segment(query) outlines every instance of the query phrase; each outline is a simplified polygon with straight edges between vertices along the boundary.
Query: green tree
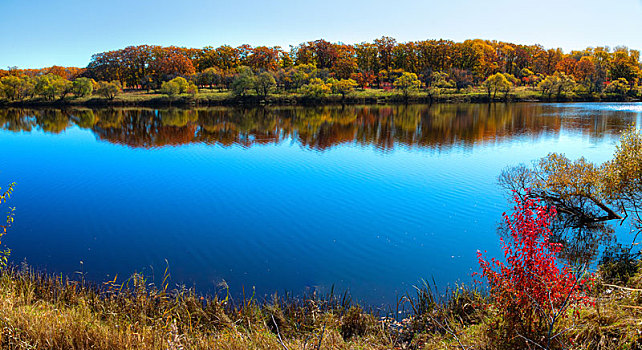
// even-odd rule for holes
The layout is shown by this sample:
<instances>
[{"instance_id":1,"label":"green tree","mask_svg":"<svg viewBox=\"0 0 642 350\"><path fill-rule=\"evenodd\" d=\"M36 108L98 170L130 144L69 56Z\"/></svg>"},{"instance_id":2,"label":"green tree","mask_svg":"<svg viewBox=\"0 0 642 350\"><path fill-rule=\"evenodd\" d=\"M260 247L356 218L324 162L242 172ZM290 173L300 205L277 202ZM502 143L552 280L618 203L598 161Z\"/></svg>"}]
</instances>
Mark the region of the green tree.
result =
<instances>
[{"instance_id":1,"label":"green tree","mask_svg":"<svg viewBox=\"0 0 642 350\"><path fill-rule=\"evenodd\" d=\"M252 89L255 85L255 77L252 71L249 67L241 67L238 69L239 73L234 79L231 86L234 95L243 97L246 96L248 90Z\"/></svg>"},{"instance_id":2,"label":"green tree","mask_svg":"<svg viewBox=\"0 0 642 350\"><path fill-rule=\"evenodd\" d=\"M179 87L179 93L183 93L187 92L188 86L189 88L189 83L185 78L181 77L177 77L173 79L170 81L176 83Z\"/></svg>"},{"instance_id":3,"label":"green tree","mask_svg":"<svg viewBox=\"0 0 642 350\"><path fill-rule=\"evenodd\" d=\"M489 100L494 99L498 91L503 92L510 90L511 84L504 74L500 73L496 73L485 80L482 85L486 89Z\"/></svg>"},{"instance_id":4,"label":"green tree","mask_svg":"<svg viewBox=\"0 0 642 350\"><path fill-rule=\"evenodd\" d=\"M401 90L403 94L405 100L408 100L409 94L413 91L417 91L421 86L421 82L415 73L403 72L401 76L396 79L393 84L395 88Z\"/></svg>"},{"instance_id":5,"label":"green tree","mask_svg":"<svg viewBox=\"0 0 642 350\"><path fill-rule=\"evenodd\" d=\"M67 79L61 78L59 79L54 79L50 87L50 93L53 98L58 97L59 100L63 100L67 94L71 92L73 87L73 83Z\"/></svg>"},{"instance_id":6,"label":"green tree","mask_svg":"<svg viewBox=\"0 0 642 350\"><path fill-rule=\"evenodd\" d=\"M172 81L163 82L161 85L161 90L160 88L161 93L166 95L171 98L181 93L181 86L176 82L172 80Z\"/></svg>"},{"instance_id":7,"label":"green tree","mask_svg":"<svg viewBox=\"0 0 642 350\"><path fill-rule=\"evenodd\" d=\"M267 72L263 72L257 76L254 80L254 88L258 96L266 98L269 94L276 86L276 82L273 75Z\"/></svg>"},{"instance_id":8,"label":"green tree","mask_svg":"<svg viewBox=\"0 0 642 350\"><path fill-rule=\"evenodd\" d=\"M92 94L93 90L93 82L88 78L82 77L73 81L73 92L75 96L82 97L89 96Z\"/></svg>"},{"instance_id":9,"label":"green tree","mask_svg":"<svg viewBox=\"0 0 642 350\"><path fill-rule=\"evenodd\" d=\"M198 75L198 83L203 86L208 85L211 89L214 85L218 85L221 81L222 77L222 73L219 69L214 67L211 67L206 69Z\"/></svg>"},{"instance_id":10,"label":"green tree","mask_svg":"<svg viewBox=\"0 0 642 350\"><path fill-rule=\"evenodd\" d=\"M16 76L5 76L0 79L0 87L4 96L8 99L12 101L21 99L23 97L21 91L21 86L23 83L22 79Z\"/></svg>"},{"instance_id":11,"label":"green tree","mask_svg":"<svg viewBox=\"0 0 642 350\"><path fill-rule=\"evenodd\" d=\"M187 88L186 92L189 94L193 97L198 93L198 88L194 83L190 82Z\"/></svg>"},{"instance_id":12,"label":"green tree","mask_svg":"<svg viewBox=\"0 0 642 350\"><path fill-rule=\"evenodd\" d=\"M352 79L342 79L332 83L331 86L333 93L337 93L341 94L343 100L344 98L345 100L345 96L354 90L357 85L358 85L356 81Z\"/></svg>"},{"instance_id":13,"label":"green tree","mask_svg":"<svg viewBox=\"0 0 642 350\"><path fill-rule=\"evenodd\" d=\"M558 99L567 93L571 92L575 89L576 83L572 76L566 74L562 72L556 72L554 75L558 77L557 83L555 87L556 94Z\"/></svg>"},{"instance_id":14,"label":"green tree","mask_svg":"<svg viewBox=\"0 0 642 350\"><path fill-rule=\"evenodd\" d=\"M547 77L538 84L538 88L542 91L542 95L548 95L548 98L551 98L552 94L556 94L558 99L559 99L565 94L574 90L576 84L572 77L562 72L556 72L555 74Z\"/></svg>"},{"instance_id":15,"label":"green tree","mask_svg":"<svg viewBox=\"0 0 642 350\"><path fill-rule=\"evenodd\" d=\"M50 101L59 98L61 101L68 94L72 91L73 83L59 76L51 74L47 74L42 76L37 77L35 83L34 92L39 95Z\"/></svg>"}]
</instances>

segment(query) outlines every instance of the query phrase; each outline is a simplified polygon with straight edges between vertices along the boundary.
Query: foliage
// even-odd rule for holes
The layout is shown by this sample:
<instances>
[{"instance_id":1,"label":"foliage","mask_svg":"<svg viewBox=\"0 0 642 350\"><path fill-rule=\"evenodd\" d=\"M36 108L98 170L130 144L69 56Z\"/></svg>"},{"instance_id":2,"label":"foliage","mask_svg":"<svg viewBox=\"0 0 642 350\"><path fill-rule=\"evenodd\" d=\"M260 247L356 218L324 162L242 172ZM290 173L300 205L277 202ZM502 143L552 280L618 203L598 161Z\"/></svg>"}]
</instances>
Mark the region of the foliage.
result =
<instances>
[{"instance_id":1,"label":"foliage","mask_svg":"<svg viewBox=\"0 0 642 350\"><path fill-rule=\"evenodd\" d=\"M272 74L267 72L263 72L257 76L254 80L254 88L258 96L266 98L269 94L276 86L276 82Z\"/></svg>"},{"instance_id":2,"label":"foliage","mask_svg":"<svg viewBox=\"0 0 642 350\"><path fill-rule=\"evenodd\" d=\"M626 284L629 280L638 270L640 264L641 252L634 252L631 247L624 247L620 244L610 246L606 248L599 263L599 270L601 279L607 283Z\"/></svg>"},{"instance_id":3,"label":"foliage","mask_svg":"<svg viewBox=\"0 0 642 350\"><path fill-rule=\"evenodd\" d=\"M1 248L2 238L7 232L7 230L13 222L13 213L16 208L9 207L5 222L3 225L0 225L0 246ZM14 187L16 183L11 183L6 190L2 192L0 187L0 205L5 204L9 200ZM10 253L10 249L6 248L4 250L0 250L0 271L6 266L8 257Z\"/></svg>"},{"instance_id":4,"label":"foliage","mask_svg":"<svg viewBox=\"0 0 642 350\"><path fill-rule=\"evenodd\" d=\"M177 82L173 81L162 82L160 91L169 97L173 97L181 93L181 87Z\"/></svg>"},{"instance_id":5,"label":"foliage","mask_svg":"<svg viewBox=\"0 0 642 350\"><path fill-rule=\"evenodd\" d=\"M190 94L193 98L198 92L198 87L193 83L191 81L186 89L186 93Z\"/></svg>"},{"instance_id":6,"label":"foliage","mask_svg":"<svg viewBox=\"0 0 642 350\"><path fill-rule=\"evenodd\" d=\"M356 81L352 79L343 79L339 80L335 80L331 82L328 82L331 87L332 92L335 93L341 94L343 98L348 94L354 90L358 85Z\"/></svg>"},{"instance_id":7,"label":"foliage","mask_svg":"<svg viewBox=\"0 0 642 350\"><path fill-rule=\"evenodd\" d=\"M178 85L179 89L179 93L183 93L187 92L187 89L189 85L188 81L185 78L181 77L177 77L169 81Z\"/></svg>"},{"instance_id":8,"label":"foliage","mask_svg":"<svg viewBox=\"0 0 642 350\"><path fill-rule=\"evenodd\" d=\"M305 96L310 97L317 98L325 96L331 93L331 87L324 83L323 79L316 78L312 78L309 83L303 86L303 92Z\"/></svg>"},{"instance_id":9,"label":"foliage","mask_svg":"<svg viewBox=\"0 0 642 350\"><path fill-rule=\"evenodd\" d=\"M572 91L575 87L575 83L574 79L570 76L562 72L554 72L556 73L547 77L538 84L538 88L541 90L543 95L547 95L549 99L554 93L558 99L567 93Z\"/></svg>"},{"instance_id":10,"label":"foliage","mask_svg":"<svg viewBox=\"0 0 642 350\"><path fill-rule=\"evenodd\" d=\"M510 90L512 83L507 79L506 75L500 73L496 73L486 79L483 83L483 85L487 93L489 99L495 99L497 92L505 92ZM492 92L492 97L490 96Z\"/></svg>"},{"instance_id":11,"label":"foliage","mask_svg":"<svg viewBox=\"0 0 642 350\"><path fill-rule=\"evenodd\" d=\"M114 81L108 82L102 81L98 83L98 88L96 91L98 94L112 101L118 94L122 92L122 86L120 81Z\"/></svg>"},{"instance_id":12,"label":"foliage","mask_svg":"<svg viewBox=\"0 0 642 350\"><path fill-rule=\"evenodd\" d=\"M36 78L34 90L35 93L42 96L47 100L53 100L57 98L62 100L66 95L72 91L73 87L73 83L59 76L51 74L47 74Z\"/></svg>"},{"instance_id":13,"label":"foliage","mask_svg":"<svg viewBox=\"0 0 642 350\"><path fill-rule=\"evenodd\" d=\"M217 68L213 67L209 67L203 71L199 74L197 80L199 85L209 85L210 88L214 85L220 84L222 81L222 72Z\"/></svg>"},{"instance_id":14,"label":"foliage","mask_svg":"<svg viewBox=\"0 0 642 350\"><path fill-rule=\"evenodd\" d=\"M248 67L241 67L238 74L232 83L231 88L234 95L244 97L250 89L254 88L255 84L255 77L253 71Z\"/></svg>"},{"instance_id":15,"label":"foliage","mask_svg":"<svg viewBox=\"0 0 642 350\"><path fill-rule=\"evenodd\" d=\"M508 240L501 239L505 257L505 263L493 258L489 261L484 259L482 253L478 252L479 261L482 271L481 275L487 279L495 308L499 311L505 324L505 329L516 331L509 337L520 337L519 342L526 338L530 342L538 342L544 334L548 343L546 348L550 348L550 342L554 337L557 322L567 317L566 310L585 299L579 292L585 282L575 275L568 266L559 267L556 255L562 247L549 241L551 233L549 227L556 214L556 210L541 205L527 194L523 196L515 196L515 207L512 215L504 214L504 220L509 230L510 236Z\"/></svg>"},{"instance_id":16,"label":"foliage","mask_svg":"<svg viewBox=\"0 0 642 350\"><path fill-rule=\"evenodd\" d=\"M409 93L413 91L417 91L421 86L421 82L418 78L416 74L413 73L403 72L401 76L397 78L394 82L394 87L402 91L405 99L408 99Z\"/></svg>"},{"instance_id":17,"label":"foliage","mask_svg":"<svg viewBox=\"0 0 642 350\"><path fill-rule=\"evenodd\" d=\"M81 97L89 96L92 94L93 90L93 82L88 78L82 77L73 81L73 85L72 86L74 95Z\"/></svg>"},{"instance_id":18,"label":"foliage","mask_svg":"<svg viewBox=\"0 0 642 350\"><path fill-rule=\"evenodd\" d=\"M628 82L625 78L618 78L618 79L610 82L604 90L605 93L612 93L622 98L626 96L630 89L630 86Z\"/></svg>"},{"instance_id":19,"label":"foliage","mask_svg":"<svg viewBox=\"0 0 642 350\"><path fill-rule=\"evenodd\" d=\"M188 92L189 88L195 95L197 91L196 86L192 83L190 84L185 78L181 77L177 77L169 81L161 83L161 90L160 88L161 93L166 95L170 97L173 97L179 94Z\"/></svg>"},{"instance_id":20,"label":"foliage","mask_svg":"<svg viewBox=\"0 0 642 350\"><path fill-rule=\"evenodd\" d=\"M613 159L603 164L601 168L601 175L599 183L599 189L606 203L609 204L623 212L625 216L632 216L637 229L642 231L642 219L640 211L642 207L642 156L642 134L631 128L622 133L619 143L616 147Z\"/></svg>"}]
</instances>

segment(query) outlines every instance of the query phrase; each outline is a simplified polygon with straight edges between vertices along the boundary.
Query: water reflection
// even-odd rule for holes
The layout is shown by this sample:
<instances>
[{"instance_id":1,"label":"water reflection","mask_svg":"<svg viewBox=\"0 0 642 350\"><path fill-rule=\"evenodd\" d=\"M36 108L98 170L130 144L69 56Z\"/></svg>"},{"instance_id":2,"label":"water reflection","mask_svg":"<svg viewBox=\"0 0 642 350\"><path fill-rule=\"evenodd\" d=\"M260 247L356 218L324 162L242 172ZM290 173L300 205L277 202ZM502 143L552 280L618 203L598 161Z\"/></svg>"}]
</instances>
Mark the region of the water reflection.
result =
<instances>
[{"instance_id":1,"label":"water reflection","mask_svg":"<svg viewBox=\"0 0 642 350\"><path fill-rule=\"evenodd\" d=\"M501 143L520 137L537 138L543 136L558 135L564 130L583 133L594 141L620 131L630 123L632 112L596 110L589 113L580 113L556 106L540 104L516 104L470 105L455 104L451 105L370 106L303 108L299 107L242 109L223 108L175 109L65 109L0 109L0 125L4 130L30 132L36 128L51 133L60 133L75 125L84 129L91 129L98 138L112 143L145 148L169 146L197 143L250 146L294 140L304 147L315 150L323 150L347 143L375 147L382 150L389 150L399 146L437 149L448 149L454 145L465 148L488 143Z\"/></svg>"},{"instance_id":2,"label":"water reflection","mask_svg":"<svg viewBox=\"0 0 642 350\"><path fill-rule=\"evenodd\" d=\"M634 121L641 111L569 104L365 106L309 108L294 107L246 109L222 108L170 109L0 109L0 147L4 154L0 168L0 184L16 180L19 187L11 201L18 209L15 225L4 243L12 249L12 259L73 276L80 262L93 281L102 281L151 267L164 267L169 260L174 282L195 285L209 293L224 279L234 292L256 286L257 295L269 295L277 290L301 292L307 288L350 289L354 296L375 304L392 304L420 278L435 279L441 288L458 281L469 281L470 273L477 270L476 250L488 251L489 256L502 256L495 227L508 206L496 178L505 167L534 160L555 151L601 163L611 156L618 133ZM581 228L571 221L561 222L555 238L565 243L568 261L579 263L594 259L610 239L627 240L618 224L613 234L605 227Z\"/></svg>"}]
</instances>

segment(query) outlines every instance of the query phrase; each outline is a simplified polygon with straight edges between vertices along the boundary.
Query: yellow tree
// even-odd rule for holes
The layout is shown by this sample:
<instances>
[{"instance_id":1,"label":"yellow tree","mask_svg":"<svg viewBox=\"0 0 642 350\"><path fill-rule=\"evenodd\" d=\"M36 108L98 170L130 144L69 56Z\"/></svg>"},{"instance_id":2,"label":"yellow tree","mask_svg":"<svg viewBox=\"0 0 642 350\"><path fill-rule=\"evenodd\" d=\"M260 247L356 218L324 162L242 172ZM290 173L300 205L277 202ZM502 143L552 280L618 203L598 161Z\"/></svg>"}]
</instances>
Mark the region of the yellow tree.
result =
<instances>
[{"instance_id":1,"label":"yellow tree","mask_svg":"<svg viewBox=\"0 0 642 350\"><path fill-rule=\"evenodd\" d=\"M408 99L410 92L418 90L421 86L421 82L415 73L403 72L401 76L396 79L393 83L394 87L402 91L405 100L409 100Z\"/></svg>"}]
</instances>

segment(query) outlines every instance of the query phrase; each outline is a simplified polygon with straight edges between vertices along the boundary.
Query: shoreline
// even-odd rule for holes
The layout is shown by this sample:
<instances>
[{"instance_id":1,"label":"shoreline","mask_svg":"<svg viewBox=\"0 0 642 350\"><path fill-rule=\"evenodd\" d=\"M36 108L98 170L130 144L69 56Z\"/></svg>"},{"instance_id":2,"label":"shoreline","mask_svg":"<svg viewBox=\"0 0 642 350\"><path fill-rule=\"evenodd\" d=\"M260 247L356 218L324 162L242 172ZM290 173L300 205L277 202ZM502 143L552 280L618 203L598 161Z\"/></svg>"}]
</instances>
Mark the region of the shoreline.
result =
<instances>
[{"instance_id":1,"label":"shoreline","mask_svg":"<svg viewBox=\"0 0 642 350\"><path fill-rule=\"evenodd\" d=\"M242 299L232 299L228 291L220 295L204 296L185 286L169 287L168 273L159 285L136 273L124 281L107 281L100 284L53 274L41 273L22 263L20 267L12 265L0 270L0 348L26 348L25 344L48 344L48 348L107 349L133 348L142 349L219 348L232 349L251 348L315 349L357 348L366 350L385 349L404 349L465 348L503 348L501 328L504 324L489 296L476 288L461 286L440 295L427 283L418 287L414 294L406 294L385 313L353 301L348 293L311 294L307 295L273 294L270 299L261 300L244 294ZM609 337L609 341L605 348L626 348L640 344L641 337L628 325L636 322L640 301L633 292L642 286L642 271L638 271L626 281L597 280L587 295L596 304L578 307L575 318L563 321L560 327L569 327L568 338L573 340L573 349L583 348ZM583 332L588 327L595 332ZM400 305L406 312L399 312Z\"/></svg>"},{"instance_id":2,"label":"shoreline","mask_svg":"<svg viewBox=\"0 0 642 350\"><path fill-rule=\"evenodd\" d=\"M0 107L6 108L19 107L53 107L57 108L76 107L195 107L220 106L230 107L291 106L323 106L397 104L422 104L445 103L449 104L468 103L515 103L519 102L542 103L589 102L641 102L642 99L626 98L609 95L600 95L582 96L578 95L547 98L536 91L520 91L501 98L490 98L484 93L456 93L432 96L425 92L414 93L406 99L401 93L395 91L363 90L343 97L339 95L331 95L320 97L309 97L302 94L276 94L263 98L255 95L243 96L233 96L230 92L210 91L193 96L185 94L172 98L156 93L151 93L139 91L127 91L117 96L112 100L95 96L51 101L40 99L33 99L21 101L0 101Z\"/></svg>"}]
</instances>

